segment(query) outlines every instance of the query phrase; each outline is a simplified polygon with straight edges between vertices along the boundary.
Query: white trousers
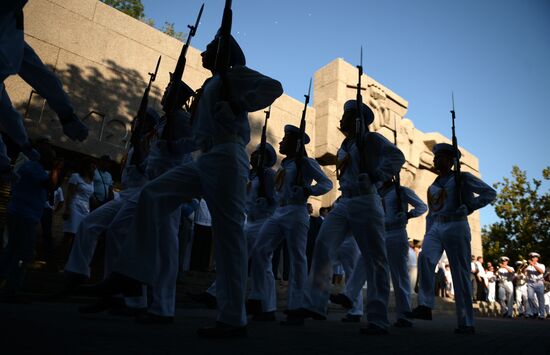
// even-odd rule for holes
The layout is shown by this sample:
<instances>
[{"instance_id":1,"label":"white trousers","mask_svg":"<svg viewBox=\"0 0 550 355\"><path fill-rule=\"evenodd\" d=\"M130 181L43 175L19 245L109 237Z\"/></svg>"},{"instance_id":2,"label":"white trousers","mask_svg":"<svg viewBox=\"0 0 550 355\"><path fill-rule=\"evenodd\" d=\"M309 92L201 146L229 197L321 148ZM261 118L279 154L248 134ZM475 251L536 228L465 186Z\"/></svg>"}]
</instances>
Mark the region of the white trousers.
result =
<instances>
[{"instance_id":1,"label":"white trousers","mask_svg":"<svg viewBox=\"0 0 550 355\"><path fill-rule=\"evenodd\" d=\"M179 207L177 210L170 214L165 215L163 219L158 221L158 226L164 238L159 241L159 247L162 251L163 257L162 263L159 267L161 271L159 276L151 286L151 295L152 297L148 312L159 315L171 317L175 315L176 289L176 283L178 271L179 249L179 241L177 237L179 229L179 222L181 215ZM105 265L105 277L109 276L112 272L120 255L124 252L123 246L127 239L134 237L130 234L130 227L135 214L138 208L138 199L141 189L135 194L129 198L126 204L120 209L109 227L107 234ZM126 304L130 306L138 308L147 307L147 297L146 288L144 288L143 296L139 297L126 298Z\"/></svg>"},{"instance_id":2,"label":"white trousers","mask_svg":"<svg viewBox=\"0 0 550 355\"><path fill-rule=\"evenodd\" d=\"M538 317L543 318L545 317L545 307L544 286L544 282L539 282L537 283L527 283L528 300L530 307L532 311L532 315L538 315Z\"/></svg>"},{"instance_id":3,"label":"white trousers","mask_svg":"<svg viewBox=\"0 0 550 355\"><path fill-rule=\"evenodd\" d=\"M396 306L396 317L399 319L408 319L407 315L411 310L411 286L407 264L408 260L408 238L406 229L397 229L399 230L386 231L386 245L389 268L394 291ZM361 257L348 285L346 285L346 294L352 301L361 290L366 280L366 273L365 264Z\"/></svg>"},{"instance_id":4,"label":"white trousers","mask_svg":"<svg viewBox=\"0 0 550 355\"><path fill-rule=\"evenodd\" d=\"M247 273L247 261L246 240L243 232L248 161L244 146L234 143L216 145L211 151L200 156L197 161L174 168L147 184L140 194L138 207L131 226L131 238L128 238L115 267L116 271L150 285L154 285L156 280L161 276L164 256L161 239L166 238L158 224L184 203L201 196L206 200L211 214L216 266L217 301L219 312L218 321L235 326L245 325L247 321L244 303Z\"/></svg>"},{"instance_id":5,"label":"white trousers","mask_svg":"<svg viewBox=\"0 0 550 355\"><path fill-rule=\"evenodd\" d=\"M90 264L94 255L98 239L102 233L106 231L118 212L126 202L125 198L117 200L112 200L93 211L82 220L77 230L69 257L64 270L73 273L84 275L90 278Z\"/></svg>"},{"instance_id":6,"label":"white trousers","mask_svg":"<svg viewBox=\"0 0 550 355\"><path fill-rule=\"evenodd\" d=\"M252 260L252 287L249 299L261 300L263 312L271 312L277 310L276 284L272 268L273 252L283 240L286 240L289 256L289 278L287 302L287 309L292 310L302 308L307 274L307 261L306 254L307 234L309 227L309 216L305 205L289 205L277 208L273 215L265 221L260 230Z\"/></svg>"},{"instance_id":7,"label":"white trousers","mask_svg":"<svg viewBox=\"0 0 550 355\"><path fill-rule=\"evenodd\" d=\"M326 314L331 284L333 257L333 250L339 246L347 235L351 233L354 237L363 256L363 262L368 283L366 299L366 314L368 322L372 323L384 328L389 326L387 311L389 292L389 270L384 235L384 213L380 197L376 193L352 198L342 198L325 219L322 225L316 241L305 300L304 307L319 314Z\"/></svg>"},{"instance_id":8,"label":"white trousers","mask_svg":"<svg viewBox=\"0 0 550 355\"><path fill-rule=\"evenodd\" d=\"M514 301L513 292L513 283L510 281L499 282L498 296L501 309L501 315L509 316L511 317L513 313L513 305Z\"/></svg>"},{"instance_id":9,"label":"white trousers","mask_svg":"<svg viewBox=\"0 0 550 355\"><path fill-rule=\"evenodd\" d=\"M358 245L354 238L350 234L343 242L337 250L336 258L342 266L345 276L346 287L350 281L354 270L361 256ZM363 294L361 289L358 294L353 300L353 308L348 311L348 314L362 316L364 311L363 306Z\"/></svg>"},{"instance_id":10,"label":"white trousers","mask_svg":"<svg viewBox=\"0 0 550 355\"><path fill-rule=\"evenodd\" d=\"M434 309L435 300L434 283L435 275L434 270L442 255L443 251L445 251L449 261L452 277L455 296L455 301L457 316L457 321L459 326L474 326L474 321L472 303L472 291L470 279L471 238L469 225L467 221L454 221L456 222L443 223L435 222L425 236L423 241L421 253L419 255L418 265L419 275L419 285L418 304Z\"/></svg>"},{"instance_id":11,"label":"white trousers","mask_svg":"<svg viewBox=\"0 0 550 355\"><path fill-rule=\"evenodd\" d=\"M244 231L246 237L247 243L247 255L251 256L253 255L256 244L258 238L259 232L264 223L268 219L263 218L258 220L253 221L247 220L245 224ZM207 292L213 296L216 296L216 280L211 285L206 292Z\"/></svg>"},{"instance_id":12,"label":"white trousers","mask_svg":"<svg viewBox=\"0 0 550 355\"><path fill-rule=\"evenodd\" d=\"M408 249L409 251L408 237L406 229L390 230L386 232L386 245L391 276L395 296L396 306L396 315L398 319L406 319L409 312L411 312L411 284L408 269Z\"/></svg>"},{"instance_id":13,"label":"white trousers","mask_svg":"<svg viewBox=\"0 0 550 355\"><path fill-rule=\"evenodd\" d=\"M528 285L524 284L520 286L516 286L515 291L515 300L517 307L517 309L520 314L525 314L523 315L528 316L532 315L531 308L528 301L527 286Z\"/></svg>"},{"instance_id":14,"label":"white trousers","mask_svg":"<svg viewBox=\"0 0 550 355\"><path fill-rule=\"evenodd\" d=\"M120 245L127 236L128 224L133 216L136 203L132 203L128 198L122 198L117 200L112 200L90 213L80 224L76 234L68 261L65 267L65 271L81 274L90 277L90 265L97 245L97 241L101 234L106 231L106 243L104 277L109 276L112 271L112 264L119 254L119 249L112 247L115 245ZM142 297L126 297L125 302L127 306L135 308L147 308L146 288L144 288ZM131 195L132 191L125 190L124 195L126 196ZM136 188L133 192L139 194L140 189Z\"/></svg>"}]
</instances>

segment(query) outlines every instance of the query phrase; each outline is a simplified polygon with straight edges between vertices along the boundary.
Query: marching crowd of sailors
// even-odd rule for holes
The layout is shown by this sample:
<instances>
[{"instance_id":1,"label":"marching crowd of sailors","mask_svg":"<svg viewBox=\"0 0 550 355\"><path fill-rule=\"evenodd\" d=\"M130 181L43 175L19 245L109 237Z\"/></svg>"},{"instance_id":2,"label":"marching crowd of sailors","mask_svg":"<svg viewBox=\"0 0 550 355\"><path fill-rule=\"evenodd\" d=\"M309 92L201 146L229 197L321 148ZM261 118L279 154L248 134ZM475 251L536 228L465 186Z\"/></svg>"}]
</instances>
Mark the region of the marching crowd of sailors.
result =
<instances>
[{"instance_id":1,"label":"marching crowd of sailors","mask_svg":"<svg viewBox=\"0 0 550 355\"><path fill-rule=\"evenodd\" d=\"M283 326L303 325L305 319L326 320L329 300L348 308L350 320L367 319L360 332L367 335L387 334L390 327L412 328L414 319L431 320L435 294L435 269L444 251L448 259L456 304L457 334L475 334L472 300L470 229L467 216L493 201L497 192L471 173L457 171L460 154L456 145L441 143L433 146L434 166L438 176L428 190L427 206L412 190L397 183L405 157L395 144L367 127L376 119L372 110L360 99L346 101L338 128L345 135L336 158L340 196L321 225L310 255L311 265L308 272L308 197L326 195L334 186L316 160L307 156L305 147L311 140L304 131L305 109L300 127L286 124L278 150L283 159L276 170L277 149L263 140L249 158L246 148L250 141L249 113L267 108L284 92L281 83L247 67L245 56L238 43L227 31L226 8L221 28L202 54L202 66L213 74L197 92L180 80L172 80L163 97L164 116L149 106L135 121L131 146L122 176L123 189L118 199L107 199L88 214L95 173L91 164L86 164L69 179L69 207L64 214L67 230L73 241L65 268L67 294L78 290L98 297L96 302L80 309L88 313L111 310L137 316L141 323L168 323L174 320L176 285L180 263L178 236L180 219L194 211L202 198L210 211L216 279L203 296L216 303L218 314L216 325L197 330L203 337L237 337L246 335L250 315L253 321L276 321L277 302L275 280L271 260L281 241L286 242L289 265L288 293ZM8 242L0 259L0 278L5 279L1 297L5 300L14 299L21 288L25 271L33 257L36 223L40 220L48 195L57 189L60 169L50 145L31 145L20 114L14 109L2 82L0 110L0 121L4 134L16 142L28 160L14 171L0 140L0 173L3 180L12 182L12 196L8 208ZM71 139L83 141L88 129L79 121L60 82L23 39L23 0L14 0L2 5L0 16L0 73L2 80L17 73L43 97L57 114L65 134ZM410 251L406 229L408 220L423 215L427 210L427 227L418 261L418 306L412 307L408 259ZM523 314L544 314L544 265L538 263L539 256L533 252L523 274L528 299L538 298L538 309L532 300ZM83 285L90 276L90 263L101 234L106 240L104 281L93 285ZM330 295L333 266L339 260L347 275L343 293ZM500 293L513 297L506 272L515 273L503 262L497 273ZM395 293L396 315L388 315L390 281ZM366 282L366 303L361 292ZM99 173L102 182L107 175Z\"/></svg>"}]
</instances>

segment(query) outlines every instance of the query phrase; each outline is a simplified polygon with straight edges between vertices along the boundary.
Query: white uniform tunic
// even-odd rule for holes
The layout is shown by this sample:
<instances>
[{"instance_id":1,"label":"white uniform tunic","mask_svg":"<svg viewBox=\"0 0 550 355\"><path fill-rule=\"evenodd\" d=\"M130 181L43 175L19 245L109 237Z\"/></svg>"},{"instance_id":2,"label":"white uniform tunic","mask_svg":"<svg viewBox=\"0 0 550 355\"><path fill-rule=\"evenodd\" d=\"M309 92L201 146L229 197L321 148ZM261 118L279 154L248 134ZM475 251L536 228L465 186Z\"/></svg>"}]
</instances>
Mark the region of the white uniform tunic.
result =
<instances>
[{"instance_id":1,"label":"white uniform tunic","mask_svg":"<svg viewBox=\"0 0 550 355\"><path fill-rule=\"evenodd\" d=\"M429 211L426 221L426 232L418 262L419 274L419 287L418 304L432 308L434 307L434 270L441 257L442 253L446 251L450 266L454 287L458 326L474 326L472 303L472 292L470 278L471 244L470 228L468 223L467 216L456 214L458 209L454 174L452 173L443 178L439 176L428 190ZM463 201L467 205L470 212L489 204L496 197L496 191L472 174L465 172L461 176Z\"/></svg>"},{"instance_id":2,"label":"white uniform tunic","mask_svg":"<svg viewBox=\"0 0 550 355\"><path fill-rule=\"evenodd\" d=\"M499 267L496 274L498 286L499 286L498 293L499 302L501 307L501 315L511 317L513 312L513 304L514 300L513 293L513 282L515 275L514 269L508 266L512 270L510 271L504 267Z\"/></svg>"},{"instance_id":3,"label":"white uniform tunic","mask_svg":"<svg viewBox=\"0 0 550 355\"><path fill-rule=\"evenodd\" d=\"M248 172L248 159L245 148L250 138L250 130L247 113L267 107L283 93L280 83L242 66L236 66L228 72L232 104L243 111L234 114L227 102L220 97L221 79L217 74L206 82L194 116L194 132L196 141L203 153L197 160L173 169L146 185L139 197L139 205L131 226L132 238L128 238L115 267L116 271L152 286L162 271L162 249L158 247L164 237L157 223L178 208L182 203L201 196L206 200L212 216L212 230L215 249L217 296L219 312L218 321L235 326L244 326L247 320L244 306L247 272L247 260L246 241L243 230L245 214L246 183Z\"/></svg>"},{"instance_id":4,"label":"white uniform tunic","mask_svg":"<svg viewBox=\"0 0 550 355\"><path fill-rule=\"evenodd\" d=\"M366 173L361 175L359 167L360 155L354 141L349 139L344 140L338 152L339 165L341 168L340 181L341 198L325 219L322 225L316 241L305 300L304 307L319 314L326 315L329 296L333 257L332 251L337 248L349 233L353 235L364 258L363 262L368 281L366 311L368 322L383 328L388 327L387 306L389 294L389 270L384 235L384 213L380 197L374 184L379 181L386 181L398 173L405 160L401 151L378 133L367 133L365 137L364 153L366 165Z\"/></svg>"},{"instance_id":5,"label":"white uniform tunic","mask_svg":"<svg viewBox=\"0 0 550 355\"><path fill-rule=\"evenodd\" d=\"M273 253L283 239L286 240L290 263L289 282L287 302L287 309L294 310L302 307L307 276L307 263L306 252L307 234L309 227L309 217L306 206L307 198L304 197L301 189L296 189L297 182L296 177L297 170L295 160L286 158L282 161L281 166L277 174L279 179L283 179L280 189L280 205L269 219L263 225L260 231L252 259L252 288L249 299L261 300L263 312L271 312L277 309L275 280L272 268L272 262ZM318 163L313 159L305 157L302 161L302 173L304 186L308 188L312 196L319 196L324 194L332 188L332 183L324 173ZM311 185L313 180L317 181L315 185Z\"/></svg>"}]
</instances>

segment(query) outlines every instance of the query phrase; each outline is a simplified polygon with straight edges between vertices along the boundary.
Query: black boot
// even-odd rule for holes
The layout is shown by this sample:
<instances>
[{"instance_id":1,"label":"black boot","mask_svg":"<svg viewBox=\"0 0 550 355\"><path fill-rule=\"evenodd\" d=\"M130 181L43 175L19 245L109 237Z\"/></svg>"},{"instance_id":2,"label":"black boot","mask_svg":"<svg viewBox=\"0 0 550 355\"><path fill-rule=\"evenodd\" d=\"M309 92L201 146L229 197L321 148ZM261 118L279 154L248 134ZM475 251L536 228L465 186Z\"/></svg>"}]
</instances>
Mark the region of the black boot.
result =
<instances>
[{"instance_id":1,"label":"black boot","mask_svg":"<svg viewBox=\"0 0 550 355\"><path fill-rule=\"evenodd\" d=\"M341 305L343 308L348 309L352 309L353 307L353 303L351 299L344 294L340 293L338 294L331 294L330 297L330 301L335 304Z\"/></svg>"},{"instance_id":2,"label":"black boot","mask_svg":"<svg viewBox=\"0 0 550 355\"><path fill-rule=\"evenodd\" d=\"M413 309L410 315L410 319L411 318L426 320L432 320L432 309L426 306L420 305Z\"/></svg>"}]
</instances>

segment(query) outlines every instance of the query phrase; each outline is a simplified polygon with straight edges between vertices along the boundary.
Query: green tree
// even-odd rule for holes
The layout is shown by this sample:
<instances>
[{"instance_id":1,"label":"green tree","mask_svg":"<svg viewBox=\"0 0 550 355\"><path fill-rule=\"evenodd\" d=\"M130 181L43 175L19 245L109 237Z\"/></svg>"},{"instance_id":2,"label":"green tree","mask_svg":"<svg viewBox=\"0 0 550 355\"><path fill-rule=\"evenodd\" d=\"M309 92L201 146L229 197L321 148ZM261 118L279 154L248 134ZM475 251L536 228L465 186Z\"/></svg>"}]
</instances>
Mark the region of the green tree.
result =
<instances>
[{"instance_id":1,"label":"green tree","mask_svg":"<svg viewBox=\"0 0 550 355\"><path fill-rule=\"evenodd\" d=\"M541 192L542 180L535 179L529 180L526 171L522 171L518 166L513 166L511 178L504 177L503 182L494 183L494 188L498 191L496 199L493 204L500 221L484 227L482 233L483 252L487 260L496 260L504 254L514 260L525 259L530 251L538 251L543 259L550 260L550 192ZM546 167L542 173L544 180L550 180L550 167Z\"/></svg>"},{"instance_id":2,"label":"green tree","mask_svg":"<svg viewBox=\"0 0 550 355\"><path fill-rule=\"evenodd\" d=\"M104 3L118 10L147 24L152 27L155 27L155 23L154 19L145 17L145 11L144 6L140 0L99 0ZM183 42L185 34L184 32L177 32L175 29L175 23L165 22L164 26L160 30L164 33L177 39Z\"/></svg>"},{"instance_id":3,"label":"green tree","mask_svg":"<svg viewBox=\"0 0 550 355\"><path fill-rule=\"evenodd\" d=\"M144 7L141 0L99 0L102 2L126 14L139 20L144 19L145 15L144 11Z\"/></svg>"},{"instance_id":4,"label":"green tree","mask_svg":"<svg viewBox=\"0 0 550 355\"><path fill-rule=\"evenodd\" d=\"M175 38L181 41L185 40L184 39L184 32L179 32L175 31L175 23L165 22L165 24L162 28L161 31L166 34Z\"/></svg>"}]
</instances>

